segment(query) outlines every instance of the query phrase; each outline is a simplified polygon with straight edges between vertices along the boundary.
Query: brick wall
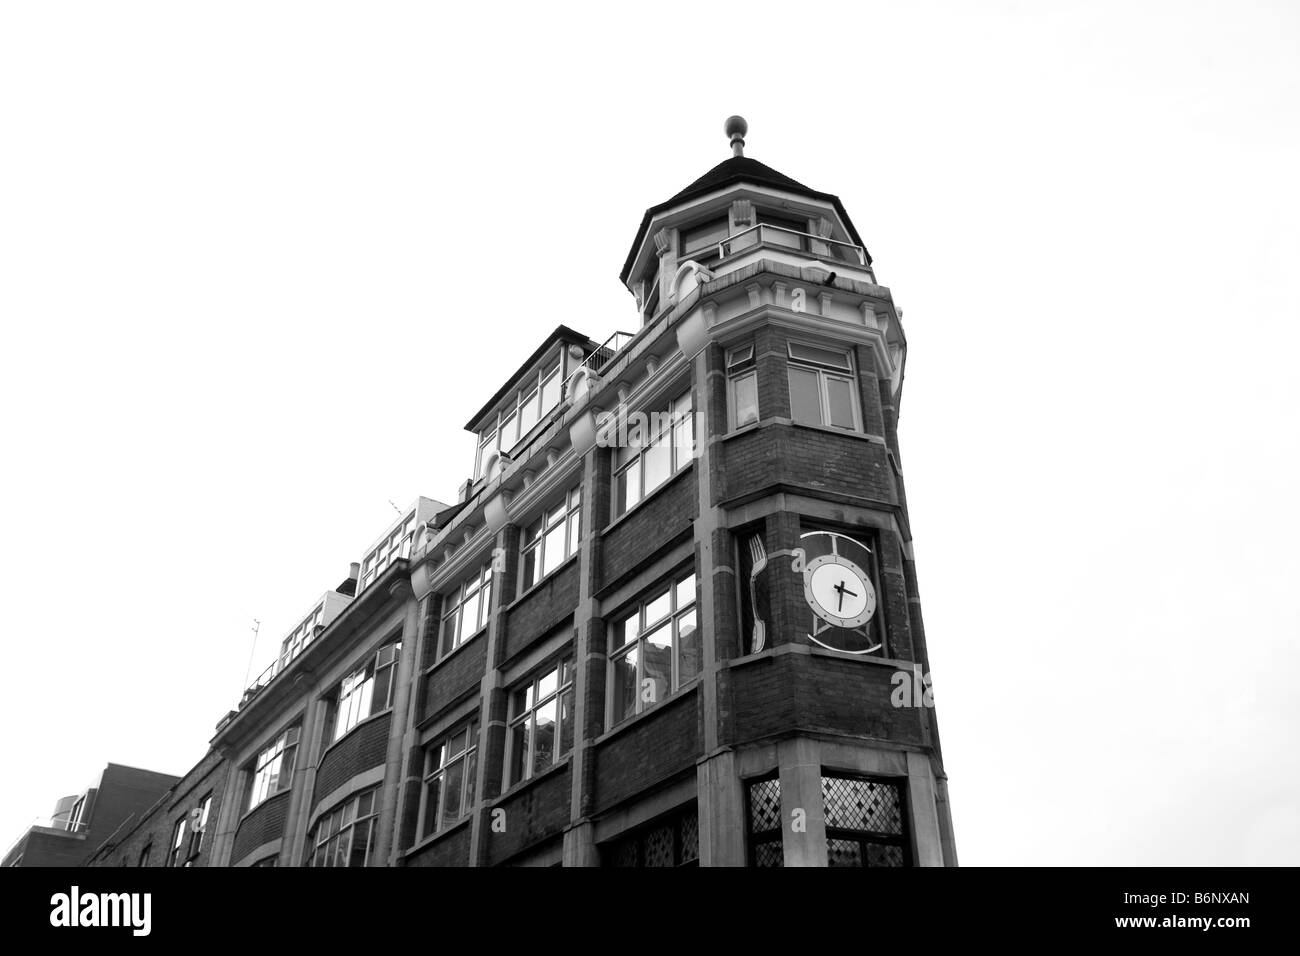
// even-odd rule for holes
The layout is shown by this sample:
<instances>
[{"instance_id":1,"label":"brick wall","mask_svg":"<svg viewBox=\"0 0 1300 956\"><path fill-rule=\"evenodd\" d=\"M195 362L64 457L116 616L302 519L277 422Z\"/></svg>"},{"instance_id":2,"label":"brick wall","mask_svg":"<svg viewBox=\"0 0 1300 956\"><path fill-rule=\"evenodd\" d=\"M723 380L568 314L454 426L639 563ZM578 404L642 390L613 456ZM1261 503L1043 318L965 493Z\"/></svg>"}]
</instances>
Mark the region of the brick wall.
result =
<instances>
[{"instance_id":1,"label":"brick wall","mask_svg":"<svg viewBox=\"0 0 1300 956\"><path fill-rule=\"evenodd\" d=\"M693 687L660 704L655 712L641 719L634 725L598 745L594 750L596 807L605 809L692 766L701 753L697 714L699 696L697 687Z\"/></svg>"},{"instance_id":2,"label":"brick wall","mask_svg":"<svg viewBox=\"0 0 1300 956\"><path fill-rule=\"evenodd\" d=\"M626 576L638 570L676 542L691 533L698 510L696 469L693 465L653 492L651 497L603 536L603 565L600 569L599 587L613 586Z\"/></svg>"},{"instance_id":3,"label":"brick wall","mask_svg":"<svg viewBox=\"0 0 1300 956\"><path fill-rule=\"evenodd\" d=\"M265 800L241 821L235 835L230 862L231 866L239 863L250 853L261 845L283 837L291 790L285 790Z\"/></svg>"},{"instance_id":4,"label":"brick wall","mask_svg":"<svg viewBox=\"0 0 1300 956\"><path fill-rule=\"evenodd\" d=\"M513 606L505 616L503 661L509 661L566 620L570 620L579 599L580 571L579 562L573 561L545 579Z\"/></svg>"},{"instance_id":5,"label":"brick wall","mask_svg":"<svg viewBox=\"0 0 1300 956\"><path fill-rule=\"evenodd\" d=\"M425 677L424 704L421 714L421 720L434 716L480 686L485 671L487 642L486 633L481 633L467 644L458 649Z\"/></svg>"},{"instance_id":6,"label":"brick wall","mask_svg":"<svg viewBox=\"0 0 1300 956\"><path fill-rule=\"evenodd\" d=\"M562 834L570 820L571 769L566 766L543 779L496 803L485 814L482 825L485 837L487 863L498 864L538 844ZM494 819L504 824L504 830L498 833L493 827ZM504 813L503 817L495 816L497 809Z\"/></svg>"},{"instance_id":7,"label":"brick wall","mask_svg":"<svg viewBox=\"0 0 1300 956\"><path fill-rule=\"evenodd\" d=\"M325 752L317 769L311 806L314 810L322 800L353 777L367 770L384 764L392 720L392 711L366 721L354 728Z\"/></svg>"},{"instance_id":8,"label":"brick wall","mask_svg":"<svg viewBox=\"0 0 1300 956\"><path fill-rule=\"evenodd\" d=\"M422 848L418 852L406 857L403 865L411 867L462 867L469 866L471 830L470 824L466 823L456 830Z\"/></svg>"}]
</instances>

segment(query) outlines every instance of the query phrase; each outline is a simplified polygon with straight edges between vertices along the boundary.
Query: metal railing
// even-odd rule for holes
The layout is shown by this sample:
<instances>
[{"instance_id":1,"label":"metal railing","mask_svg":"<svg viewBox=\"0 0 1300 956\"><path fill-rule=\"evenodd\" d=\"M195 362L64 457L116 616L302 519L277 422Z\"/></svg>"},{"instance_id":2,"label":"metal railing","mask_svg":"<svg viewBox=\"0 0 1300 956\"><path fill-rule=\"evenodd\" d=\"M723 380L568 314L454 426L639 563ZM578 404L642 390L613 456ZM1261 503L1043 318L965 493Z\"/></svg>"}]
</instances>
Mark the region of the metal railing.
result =
<instances>
[{"instance_id":1,"label":"metal railing","mask_svg":"<svg viewBox=\"0 0 1300 956\"><path fill-rule=\"evenodd\" d=\"M281 652L277 657L258 677L245 691L239 703L241 709L268 685L296 659L315 639L324 629L324 625L315 625L305 637L302 642L294 647L291 653Z\"/></svg>"},{"instance_id":2,"label":"metal railing","mask_svg":"<svg viewBox=\"0 0 1300 956\"><path fill-rule=\"evenodd\" d=\"M566 377L562 394L565 399L569 399L573 380L585 369L597 375L635 338L634 333L619 331L614 333L586 357L575 370Z\"/></svg>"},{"instance_id":3,"label":"metal railing","mask_svg":"<svg viewBox=\"0 0 1300 956\"><path fill-rule=\"evenodd\" d=\"M811 255L823 255L835 260L868 268L865 249L861 246L769 224L761 223L718 242L719 257L723 258L756 247L763 246L786 249ZM824 253L819 247L824 247Z\"/></svg>"}]
</instances>

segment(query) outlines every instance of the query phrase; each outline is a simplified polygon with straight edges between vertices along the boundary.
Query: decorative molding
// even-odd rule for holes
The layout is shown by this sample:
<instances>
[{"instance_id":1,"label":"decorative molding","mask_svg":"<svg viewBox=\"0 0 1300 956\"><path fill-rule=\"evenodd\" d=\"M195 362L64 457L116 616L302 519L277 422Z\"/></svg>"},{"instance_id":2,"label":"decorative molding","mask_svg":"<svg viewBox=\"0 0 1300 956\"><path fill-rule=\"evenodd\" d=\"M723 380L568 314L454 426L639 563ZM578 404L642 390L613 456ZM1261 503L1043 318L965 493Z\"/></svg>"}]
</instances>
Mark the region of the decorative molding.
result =
<instances>
[{"instance_id":1,"label":"decorative molding","mask_svg":"<svg viewBox=\"0 0 1300 956\"><path fill-rule=\"evenodd\" d=\"M741 199L733 202L731 206L731 215L734 223L738 226L749 226L753 224L754 220L753 203L747 199Z\"/></svg>"},{"instance_id":2,"label":"decorative molding","mask_svg":"<svg viewBox=\"0 0 1300 956\"><path fill-rule=\"evenodd\" d=\"M657 255L662 256L670 254L672 245L671 238L671 233L666 229L660 228L654 235L654 239Z\"/></svg>"}]
</instances>

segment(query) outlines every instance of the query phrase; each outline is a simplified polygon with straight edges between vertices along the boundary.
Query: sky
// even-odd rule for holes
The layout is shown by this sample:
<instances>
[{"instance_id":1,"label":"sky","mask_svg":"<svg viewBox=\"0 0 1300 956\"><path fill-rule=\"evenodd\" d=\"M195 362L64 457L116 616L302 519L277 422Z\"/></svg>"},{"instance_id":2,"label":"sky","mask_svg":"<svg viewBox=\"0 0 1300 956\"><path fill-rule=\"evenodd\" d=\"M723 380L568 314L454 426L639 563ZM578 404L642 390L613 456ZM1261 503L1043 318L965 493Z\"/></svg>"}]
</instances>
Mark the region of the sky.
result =
<instances>
[{"instance_id":1,"label":"sky","mask_svg":"<svg viewBox=\"0 0 1300 956\"><path fill-rule=\"evenodd\" d=\"M202 757L215 726L293 626L418 494L452 502L474 463L465 421L560 322L600 340L639 321L618 274L643 212L729 156L722 120L736 112L749 120L746 154L844 202L902 312L909 349L899 435L958 852L964 865L1300 864L1300 701L1297 697L1300 351L1300 5L1279 2L671 4L135 3L14 2L0 6L0 589L9 692L0 696L0 844L114 761L181 775Z\"/></svg>"}]
</instances>

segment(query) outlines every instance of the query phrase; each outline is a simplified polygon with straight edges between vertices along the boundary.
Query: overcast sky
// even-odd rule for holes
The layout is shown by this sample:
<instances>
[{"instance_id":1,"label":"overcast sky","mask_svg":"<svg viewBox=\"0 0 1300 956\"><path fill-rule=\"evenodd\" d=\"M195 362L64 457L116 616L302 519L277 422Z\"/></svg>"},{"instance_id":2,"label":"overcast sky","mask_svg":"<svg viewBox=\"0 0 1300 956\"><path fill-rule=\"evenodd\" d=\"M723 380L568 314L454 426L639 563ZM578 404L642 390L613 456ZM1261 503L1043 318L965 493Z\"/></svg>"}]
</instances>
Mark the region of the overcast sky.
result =
<instances>
[{"instance_id":1,"label":"overcast sky","mask_svg":"<svg viewBox=\"0 0 1300 956\"><path fill-rule=\"evenodd\" d=\"M732 112L749 119L747 154L844 201L902 310L910 347L899 431L959 854L963 864L1300 864L1298 664L1300 323L1300 7L1293 3L655 4L647 7L422 3L10 3L0 6L0 553L8 692L0 696L0 845L111 761L184 774L244 687L255 617L263 622L254 671L319 597L417 494L453 502L474 461L464 422L559 322L601 339L638 321L618 273L642 214L729 155L721 123Z\"/></svg>"}]
</instances>

